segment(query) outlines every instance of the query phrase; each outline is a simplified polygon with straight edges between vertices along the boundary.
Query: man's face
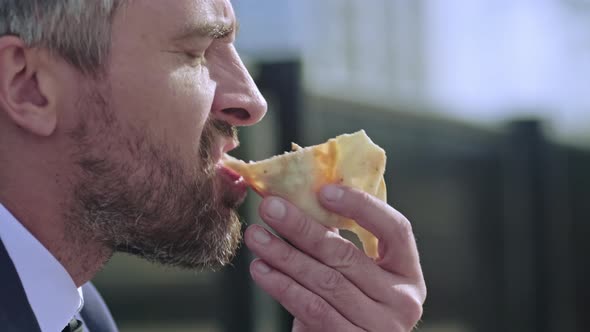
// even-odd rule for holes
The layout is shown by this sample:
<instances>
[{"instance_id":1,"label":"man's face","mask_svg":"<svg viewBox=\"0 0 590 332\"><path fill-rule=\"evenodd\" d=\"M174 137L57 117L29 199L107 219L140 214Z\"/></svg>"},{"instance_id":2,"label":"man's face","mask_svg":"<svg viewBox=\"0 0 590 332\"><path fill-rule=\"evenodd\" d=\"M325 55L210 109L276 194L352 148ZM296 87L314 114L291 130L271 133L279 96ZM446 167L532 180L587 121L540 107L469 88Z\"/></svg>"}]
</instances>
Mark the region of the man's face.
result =
<instances>
[{"instance_id":1,"label":"man's face","mask_svg":"<svg viewBox=\"0 0 590 332\"><path fill-rule=\"evenodd\" d=\"M81 84L80 95L75 106L80 118L69 134L76 147L73 157L78 169L73 180L75 187L72 209L67 213L73 227L81 225L114 250L133 253L153 261L190 268L218 266L230 261L240 241L240 225L235 209L243 198L244 188L233 184L233 179L216 167L224 152L236 146L235 127L257 123L266 112L266 104L243 65L233 46L236 24L232 7L228 0L189 0L159 1L137 0L118 10L113 23L111 53L104 77Z\"/></svg>"}]
</instances>

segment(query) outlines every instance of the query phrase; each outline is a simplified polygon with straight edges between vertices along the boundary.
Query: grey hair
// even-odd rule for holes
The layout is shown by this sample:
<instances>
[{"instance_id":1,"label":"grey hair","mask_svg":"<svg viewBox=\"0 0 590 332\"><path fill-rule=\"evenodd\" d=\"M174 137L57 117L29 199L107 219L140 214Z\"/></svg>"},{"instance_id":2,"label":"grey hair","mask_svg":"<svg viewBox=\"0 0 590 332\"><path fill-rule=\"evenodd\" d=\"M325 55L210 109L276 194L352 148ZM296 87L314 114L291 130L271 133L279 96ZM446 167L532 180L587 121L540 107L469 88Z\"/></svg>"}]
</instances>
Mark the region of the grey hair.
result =
<instances>
[{"instance_id":1,"label":"grey hair","mask_svg":"<svg viewBox=\"0 0 590 332\"><path fill-rule=\"evenodd\" d=\"M86 74L96 74L101 70L109 54L112 21L116 11L125 0L0 0L0 37L7 35L14 35L20 37L28 47L42 47L47 49L52 53L60 56Z\"/></svg>"}]
</instances>

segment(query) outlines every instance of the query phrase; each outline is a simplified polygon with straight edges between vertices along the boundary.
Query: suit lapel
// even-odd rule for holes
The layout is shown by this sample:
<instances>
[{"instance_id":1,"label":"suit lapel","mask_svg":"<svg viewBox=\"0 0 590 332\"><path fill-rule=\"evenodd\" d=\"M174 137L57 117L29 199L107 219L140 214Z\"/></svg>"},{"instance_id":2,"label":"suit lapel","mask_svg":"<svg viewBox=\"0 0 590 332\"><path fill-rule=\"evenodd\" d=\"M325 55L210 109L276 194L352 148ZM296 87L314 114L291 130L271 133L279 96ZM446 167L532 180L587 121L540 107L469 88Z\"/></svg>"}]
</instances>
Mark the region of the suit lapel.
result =
<instances>
[{"instance_id":1,"label":"suit lapel","mask_svg":"<svg viewBox=\"0 0 590 332\"><path fill-rule=\"evenodd\" d=\"M2 331L9 332L25 331L40 332L40 328L28 301L23 287L17 272L1 240L0 241L0 326Z\"/></svg>"}]
</instances>

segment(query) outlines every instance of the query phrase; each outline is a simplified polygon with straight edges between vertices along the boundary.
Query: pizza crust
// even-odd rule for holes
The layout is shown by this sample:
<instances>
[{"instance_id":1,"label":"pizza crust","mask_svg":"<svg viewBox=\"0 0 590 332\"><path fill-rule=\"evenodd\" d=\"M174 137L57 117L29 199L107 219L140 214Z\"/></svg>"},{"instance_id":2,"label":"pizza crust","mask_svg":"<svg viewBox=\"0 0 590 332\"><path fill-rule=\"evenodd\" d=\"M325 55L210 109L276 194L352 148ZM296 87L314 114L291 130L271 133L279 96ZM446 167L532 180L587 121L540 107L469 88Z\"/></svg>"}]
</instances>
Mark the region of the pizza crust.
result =
<instances>
[{"instance_id":1,"label":"pizza crust","mask_svg":"<svg viewBox=\"0 0 590 332\"><path fill-rule=\"evenodd\" d=\"M365 132L362 130L353 134L345 134L329 140L322 144L303 148L293 143L293 151L261 161L247 163L229 156L224 159L224 165L241 175L248 184L262 196L274 195L282 197L291 202L315 220L326 226L349 230L357 235L362 243L366 254L374 258L378 258L378 241L375 236L360 226L354 221L330 212L322 207L317 199L317 193L325 184L339 184L364 191L376 197L385 202L387 197L384 176L386 160L385 151L371 141Z\"/></svg>"}]
</instances>

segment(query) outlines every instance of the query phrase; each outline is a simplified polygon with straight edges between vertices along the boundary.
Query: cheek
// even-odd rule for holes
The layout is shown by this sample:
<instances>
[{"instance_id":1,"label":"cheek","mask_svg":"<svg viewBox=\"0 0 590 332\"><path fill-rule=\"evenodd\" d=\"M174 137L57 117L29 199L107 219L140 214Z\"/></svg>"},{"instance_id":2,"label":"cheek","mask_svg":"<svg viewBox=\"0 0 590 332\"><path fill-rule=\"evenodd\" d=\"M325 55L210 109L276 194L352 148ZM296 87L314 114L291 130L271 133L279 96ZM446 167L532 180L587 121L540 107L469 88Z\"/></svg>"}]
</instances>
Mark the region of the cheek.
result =
<instances>
[{"instance_id":1,"label":"cheek","mask_svg":"<svg viewBox=\"0 0 590 332\"><path fill-rule=\"evenodd\" d=\"M203 127L210 114L212 106L215 90L215 82L210 79L208 71L204 66L203 68L196 69L177 71L170 76L168 90L172 100L169 100L170 109L164 111L169 118L169 129L172 135L186 133L182 139L191 139L194 149L200 138ZM185 140L184 144L189 143Z\"/></svg>"},{"instance_id":2,"label":"cheek","mask_svg":"<svg viewBox=\"0 0 590 332\"><path fill-rule=\"evenodd\" d=\"M119 75L112 85L113 89L113 107L123 123L141 130L154 139L167 145L176 150L182 155L194 155L197 149L203 126L209 115L215 90L215 84L210 78L206 67L200 68L186 68L174 70L146 71L141 75Z\"/></svg>"}]
</instances>

